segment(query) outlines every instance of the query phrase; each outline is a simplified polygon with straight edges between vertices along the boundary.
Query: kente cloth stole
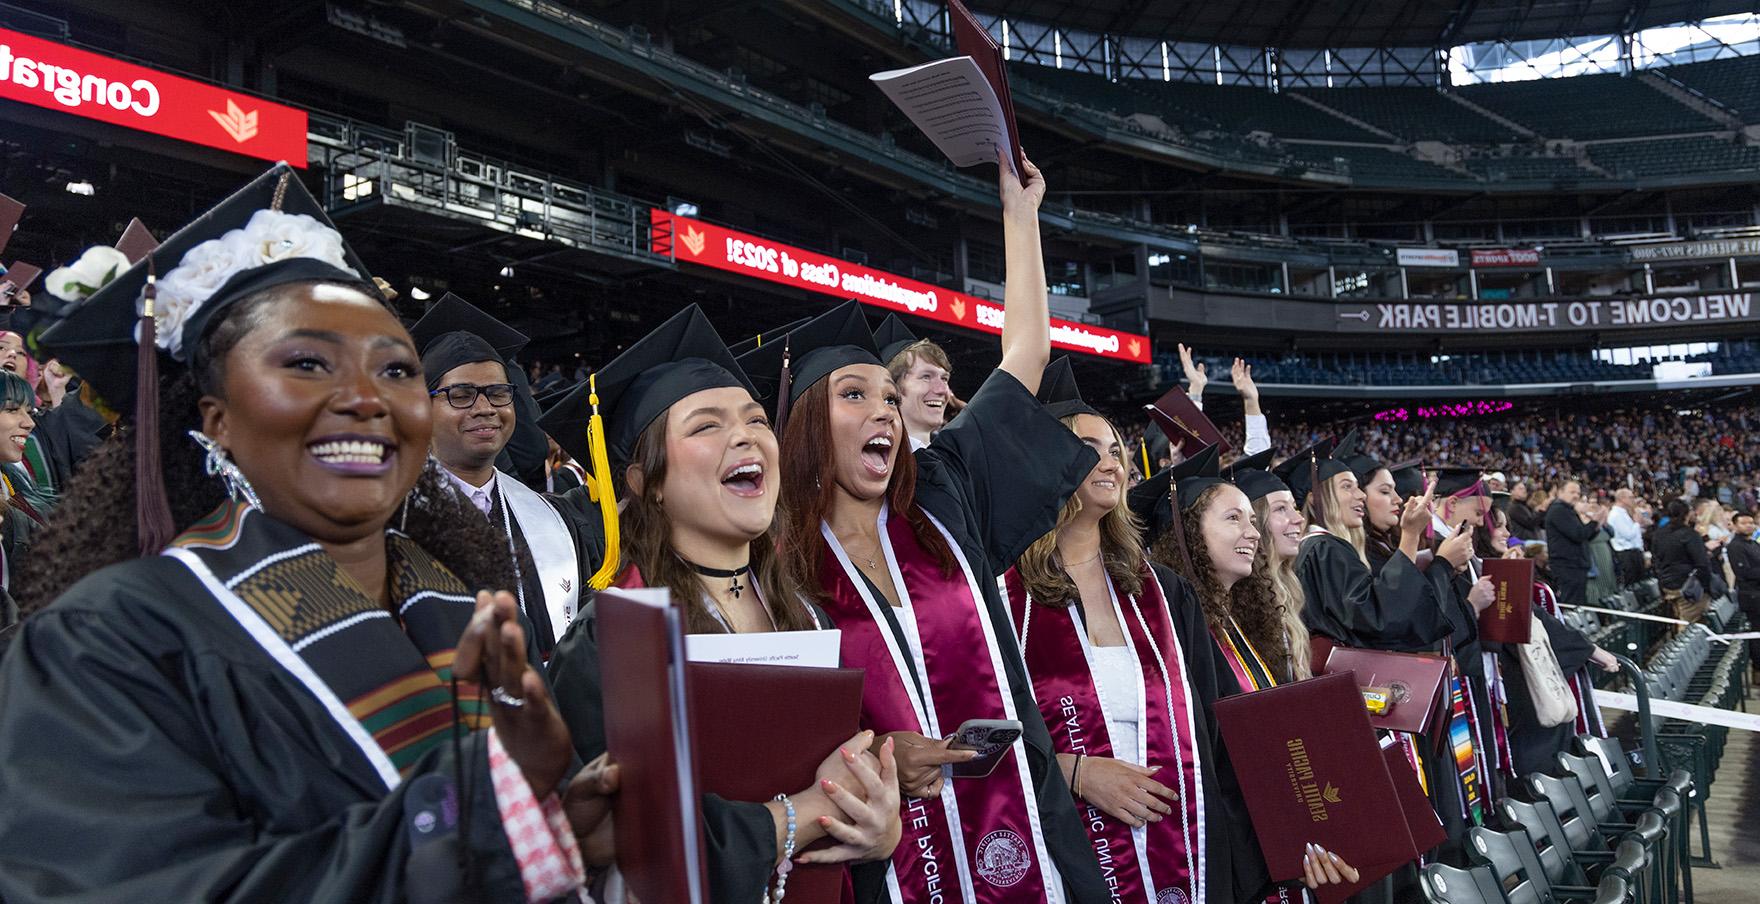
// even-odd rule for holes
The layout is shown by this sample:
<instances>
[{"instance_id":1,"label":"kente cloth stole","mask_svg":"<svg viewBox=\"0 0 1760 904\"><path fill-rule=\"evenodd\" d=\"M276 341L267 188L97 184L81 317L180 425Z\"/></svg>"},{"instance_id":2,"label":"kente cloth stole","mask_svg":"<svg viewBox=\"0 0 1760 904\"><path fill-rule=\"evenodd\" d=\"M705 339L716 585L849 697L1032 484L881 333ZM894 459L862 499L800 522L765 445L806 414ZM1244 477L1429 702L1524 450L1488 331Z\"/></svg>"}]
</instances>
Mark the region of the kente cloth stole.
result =
<instances>
[{"instance_id":1,"label":"kente cloth stole","mask_svg":"<svg viewBox=\"0 0 1760 904\"><path fill-rule=\"evenodd\" d=\"M389 786L394 788L424 754L446 741L452 722L451 672L457 643L475 610L474 599L461 581L406 535L387 530L388 608L369 596L317 543L293 528L241 503L228 502L180 535L164 553L182 562L275 660L316 696ZM474 683L458 682L460 716L467 729L487 728L491 720Z\"/></svg>"}]
</instances>

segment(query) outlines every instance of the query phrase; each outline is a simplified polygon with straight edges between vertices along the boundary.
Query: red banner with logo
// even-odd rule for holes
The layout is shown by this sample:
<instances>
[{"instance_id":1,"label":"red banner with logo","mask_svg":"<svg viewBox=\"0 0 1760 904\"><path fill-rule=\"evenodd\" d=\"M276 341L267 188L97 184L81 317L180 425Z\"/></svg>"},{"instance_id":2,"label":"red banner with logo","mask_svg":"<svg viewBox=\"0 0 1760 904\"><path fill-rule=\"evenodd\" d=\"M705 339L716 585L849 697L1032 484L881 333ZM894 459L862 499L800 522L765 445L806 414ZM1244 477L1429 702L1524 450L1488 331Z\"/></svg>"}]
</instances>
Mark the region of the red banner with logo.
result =
<instances>
[{"instance_id":1,"label":"red banner with logo","mask_svg":"<svg viewBox=\"0 0 1760 904\"><path fill-rule=\"evenodd\" d=\"M718 226L652 208L653 250L684 262L740 274L812 292L857 300L890 311L913 314L949 324L999 335L1002 331L1004 307L969 295ZM1052 347L1121 361L1149 364L1151 347L1147 337L1098 326L1050 318Z\"/></svg>"},{"instance_id":2,"label":"red banner with logo","mask_svg":"<svg viewBox=\"0 0 1760 904\"><path fill-rule=\"evenodd\" d=\"M284 160L300 169L307 165L307 112L6 29L0 29L0 97L188 142L273 161Z\"/></svg>"},{"instance_id":3,"label":"red banner with logo","mask_svg":"<svg viewBox=\"0 0 1760 904\"><path fill-rule=\"evenodd\" d=\"M1476 268L1497 267L1533 267L1539 265L1540 255L1539 251L1534 249L1511 249L1499 248L1489 249L1477 248L1471 250L1471 266Z\"/></svg>"}]
</instances>

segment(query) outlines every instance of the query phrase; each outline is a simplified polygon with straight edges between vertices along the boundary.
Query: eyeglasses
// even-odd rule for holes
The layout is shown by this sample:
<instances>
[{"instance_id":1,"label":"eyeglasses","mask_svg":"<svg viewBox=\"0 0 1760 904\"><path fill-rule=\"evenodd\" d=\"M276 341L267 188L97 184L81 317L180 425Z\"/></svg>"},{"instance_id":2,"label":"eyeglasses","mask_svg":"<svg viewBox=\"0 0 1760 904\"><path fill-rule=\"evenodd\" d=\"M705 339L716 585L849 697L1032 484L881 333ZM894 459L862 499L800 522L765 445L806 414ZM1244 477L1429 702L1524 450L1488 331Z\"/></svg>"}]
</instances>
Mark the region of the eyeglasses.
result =
<instances>
[{"instance_id":1,"label":"eyeglasses","mask_svg":"<svg viewBox=\"0 0 1760 904\"><path fill-rule=\"evenodd\" d=\"M505 383L491 384L480 386L466 382L440 387L430 392L431 397L445 396L450 406L459 409L468 409L473 407L479 395L486 397L492 407L507 407L513 400L514 388L512 384Z\"/></svg>"}]
</instances>

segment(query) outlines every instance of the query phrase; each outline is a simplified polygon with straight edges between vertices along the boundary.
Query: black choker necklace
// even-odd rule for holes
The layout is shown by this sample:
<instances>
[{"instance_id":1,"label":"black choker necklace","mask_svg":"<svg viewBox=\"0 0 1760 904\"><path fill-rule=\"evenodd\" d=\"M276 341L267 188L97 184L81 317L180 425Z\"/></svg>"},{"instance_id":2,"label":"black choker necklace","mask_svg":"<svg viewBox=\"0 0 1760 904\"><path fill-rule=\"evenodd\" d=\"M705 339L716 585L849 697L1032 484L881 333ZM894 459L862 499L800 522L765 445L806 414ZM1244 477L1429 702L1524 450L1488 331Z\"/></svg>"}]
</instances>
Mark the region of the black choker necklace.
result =
<instances>
[{"instance_id":1,"label":"black choker necklace","mask_svg":"<svg viewBox=\"0 0 1760 904\"><path fill-rule=\"evenodd\" d=\"M703 566L679 556L680 560L684 562L700 575L717 578L731 578L731 583L728 589L736 599L739 599L744 588L740 582L740 577L751 572L751 567L749 563L736 569L720 569Z\"/></svg>"}]
</instances>

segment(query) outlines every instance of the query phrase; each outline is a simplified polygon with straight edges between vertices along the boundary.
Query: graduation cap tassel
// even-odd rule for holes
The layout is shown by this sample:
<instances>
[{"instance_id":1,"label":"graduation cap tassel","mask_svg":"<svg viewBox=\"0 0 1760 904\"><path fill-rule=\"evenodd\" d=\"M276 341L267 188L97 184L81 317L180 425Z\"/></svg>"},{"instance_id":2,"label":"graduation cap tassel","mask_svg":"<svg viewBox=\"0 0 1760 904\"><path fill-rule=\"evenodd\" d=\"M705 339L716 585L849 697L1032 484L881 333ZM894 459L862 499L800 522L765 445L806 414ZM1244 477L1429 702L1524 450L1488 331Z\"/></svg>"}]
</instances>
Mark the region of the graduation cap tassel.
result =
<instances>
[{"instance_id":1,"label":"graduation cap tassel","mask_svg":"<svg viewBox=\"0 0 1760 904\"><path fill-rule=\"evenodd\" d=\"M600 506L605 543L605 553L599 569L588 581L594 590L603 590L610 586L620 567L620 538L617 506L605 437L605 428L599 409L595 374L589 375L589 401L592 412L589 421L589 454L592 473L589 484L590 497Z\"/></svg>"},{"instance_id":2,"label":"graduation cap tassel","mask_svg":"<svg viewBox=\"0 0 1760 904\"><path fill-rule=\"evenodd\" d=\"M1317 455L1310 452L1309 474L1310 478L1308 486L1307 499L1312 502L1311 508L1314 514L1316 525L1325 528L1328 514L1325 496L1315 495L1320 491L1318 472Z\"/></svg>"},{"instance_id":3,"label":"graduation cap tassel","mask_svg":"<svg viewBox=\"0 0 1760 904\"><path fill-rule=\"evenodd\" d=\"M1199 579L1193 564L1188 544L1188 539L1183 522L1183 514L1179 502L1179 492L1176 480L1171 486L1170 503L1173 509L1172 525L1185 575L1195 582Z\"/></svg>"},{"instance_id":4,"label":"graduation cap tassel","mask_svg":"<svg viewBox=\"0 0 1760 904\"><path fill-rule=\"evenodd\" d=\"M156 274L150 256L144 291L137 356L137 386L135 406L135 483L137 498L137 535L142 555L156 555L173 539L175 530L164 483L160 445L156 327Z\"/></svg>"},{"instance_id":5,"label":"graduation cap tassel","mask_svg":"<svg viewBox=\"0 0 1760 904\"><path fill-rule=\"evenodd\" d=\"M1151 468L1150 459L1145 437L1140 438L1140 446L1142 461L1142 474L1145 481L1151 474Z\"/></svg>"},{"instance_id":6,"label":"graduation cap tassel","mask_svg":"<svg viewBox=\"0 0 1760 904\"><path fill-rule=\"evenodd\" d=\"M791 338L785 337L777 400L776 421L775 433L779 437L783 434L792 400L792 380L790 356L791 352Z\"/></svg>"}]
</instances>

